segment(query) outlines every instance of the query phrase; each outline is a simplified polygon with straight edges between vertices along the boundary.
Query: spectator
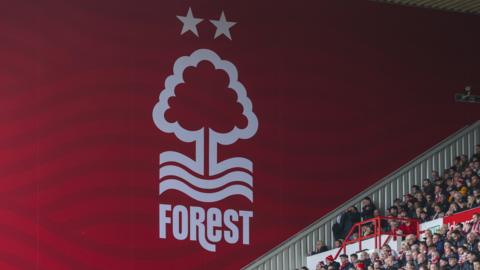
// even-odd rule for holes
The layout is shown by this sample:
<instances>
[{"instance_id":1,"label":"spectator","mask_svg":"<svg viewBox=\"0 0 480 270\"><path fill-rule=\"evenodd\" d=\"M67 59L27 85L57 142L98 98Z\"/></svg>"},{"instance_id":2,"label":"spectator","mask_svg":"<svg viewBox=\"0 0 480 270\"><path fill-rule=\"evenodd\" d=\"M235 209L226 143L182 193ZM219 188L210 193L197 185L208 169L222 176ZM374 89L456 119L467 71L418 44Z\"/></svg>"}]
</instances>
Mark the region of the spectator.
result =
<instances>
[{"instance_id":1,"label":"spectator","mask_svg":"<svg viewBox=\"0 0 480 270\"><path fill-rule=\"evenodd\" d=\"M376 208L372 201L369 197L365 197L362 201L362 209L361 216L363 220L366 220L374 217L374 211Z\"/></svg>"},{"instance_id":2,"label":"spectator","mask_svg":"<svg viewBox=\"0 0 480 270\"><path fill-rule=\"evenodd\" d=\"M434 213L432 219L433 220L444 217L445 214L444 213L442 208L439 204L435 204L434 209Z\"/></svg>"},{"instance_id":3,"label":"spectator","mask_svg":"<svg viewBox=\"0 0 480 270\"><path fill-rule=\"evenodd\" d=\"M432 238L432 241L436 248L437 252L440 252L438 253L443 254L444 242L441 235L437 233L435 233Z\"/></svg>"},{"instance_id":4,"label":"spectator","mask_svg":"<svg viewBox=\"0 0 480 270\"><path fill-rule=\"evenodd\" d=\"M474 215L473 213L471 224L471 232L475 232L478 236L480 232L480 214L476 213Z\"/></svg>"},{"instance_id":5,"label":"spectator","mask_svg":"<svg viewBox=\"0 0 480 270\"><path fill-rule=\"evenodd\" d=\"M480 144L477 144L475 150L475 155L474 153L471 159L471 161L476 161L480 160Z\"/></svg>"},{"instance_id":6,"label":"spectator","mask_svg":"<svg viewBox=\"0 0 480 270\"><path fill-rule=\"evenodd\" d=\"M461 270L461 269L457 262L458 262L458 260L457 255L453 254L451 254L448 258L448 266L449 264L448 270Z\"/></svg>"},{"instance_id":7,"label":"spectator","mask_svg":"<svg viewBox=\"0 0 480 270\"><path fill-rule=\"evenodd\" d=\"M450 235L451 239L450 239L453 245L457 247L463 246L465 242L465 240L462 235L459 231L455 230L456 231L452 231Z\"/></svg>"},{"instance_id":8,"label":"spectator","mask_svg":"<svg viewBox=\"0 0 480 270\"><path fill-rule=\"evenodd\" d=\"M334 260L333 256L331 255L330 255L326 257L326 265L328 270L330 270L330 268L333 268L333 270L338 270L340 266L340 264Z\"/></svg>"},{"instance_id":9,"label":"spectator","mask_svg":"<svg viewBox=\"0 0 480 270\"><path fill-rule=\"evenodd\" d=\"M419 253L416 258L415 263L415 268L417 269L421 267L422 266L426 267L427 263L426 265L426 259L425 254L421 253Z\"/></svg>"},{"instance_id":10,"label":"spectator","mask_svg":"<svg viewBox=\"0 0 480 270\"><path fill-rule=\"evenodd\" d=\"M477 173L476 173L474 174L473 174L469 182L468 180L467 185L469 190L469 194L472 195L473 195L473 191L480 188L479 178Z\"/></svg>"},{"instance_id":11,"label":"spectator","mask_svg":"<svg viewBox=\"0 0 480 270\"><path fill-rule=\"evenodd\" d=\"M424 179L422 183L422 189L424 193L424 194L429 195L433 195L435 187L431 181L427 178L428 179Z\"/></svg>"},{"instance_id":12,"label":"spectator","mask_svg":"<svg viewBox=\"0 0 480 270\"><path fill-rule=\"evenodd\" d=\"M421 188L415 185L411 188L411 194L406 194L403 199L395 199L388 209L387 216L394 219L383 219L381 225L381 231L396 235L401 234L408 234L401 246L400 256L387 245L382 246L381 250L372 252L370 256L365 252L359 253L360 258L355 254L350 254L350 262L346 253L341 256L342 265L332 261L334 257L327 258L327 265L320 266L320 270L394 270L398 269L405 270L480 270L480 265L478 253L480 252L480 214L474 214L471 221L463 224L456 224L453 228L449 228L447 224L443 224L433 235L430 231L426 231L422 239L416 239L417 224L410 221L400 221L394 217L410 217L422 222L454 214L480 205L480 181L478 176L480 164L480 145L478 145L476 151L477 156L469 161L467 156L463 155L456 158L452 167L444 171L442 178L437 171L432 171L431 179L423 179ZM361 203L362 207L360 213L355 206L349 207L345 213L338 217L338 222L334 226L335 247L341 247L340 239L344 238L354 224L359 221L381 216L380 209L377 209L369 197L365 197ZM349 240L367 236L373 234L374 224L362 224L360 236L356 230ZM312 254L325 251L326 247L322 243L318 243Z\"/></svg>"},{"instance_id":13,"label":"spectator","mask_svg":"<svg viewBox=\"0 0 480 270\"><path fill-rule=\"evenodd\" d=\"M477 234L474 232L470 232L469 234L468 232L466 239L465 246L469 251L474 252L477 246L478 242L477 238Z\"/></svg>"},{"instance_id":14,"label":"spectator","mask_svg":"<svg viewBox=\"0 0 480 270\"><path fill-rule=\"evenodd\" d=\"M349 262L348 257L349 256L345 254L341 254L340 257L340 265L339 270L349 270L349 269L354 266Z\"/></svg>"},{"instance_id":15,"label":"spectator","mask_svg":"<svg viewBox=\"0 0 480 270\"><path fill-rule=\"evenodd\" d=\"M357 263L358 259L358 255L354 253L350 255L350 261L352 265L355 265Z\"/></svg>"},{"instance_id":16,"label":"spectator","mask_svg":"<svg viewBox=\"0 0 480 270\"><path fill-rule=\"evenodd\" d=\"M360 258L359 258L364 264L367 269L372 263L371 259L369 257L368 253L365 251L364 251L360 253Z\"/></svg>"},{"instance_id":17,"label":"spectator","mask_svg":"<svg viewBox=\"0 0 480 270\"><path fill-rule=\"evenodd\" d=\"M337 240L334 242L334 248L340 248L342 246L343 240L341 239Z\"/></svg>"},{"instance_id":18,"label":"spectator","mask_svg":"<svg viewBox=\"0 0 480 270\"><path fill-rule=\"evenodd\" d=\"M310 256L313 255L327 251L328 249L324 242L320 240L316 242L316 244L315 248L310 254Z\"/></svg>"},{"instance_id":19,"label":"spectator","mask_svg":"<svg viewBox=\"0 0 480 270\"><path fill-rule=\"evenodd\" d=\"M467 200L466 208L470 208L469 209L477 207L478 205L476 201L474 196L472 195L468 195Z\"/></svg>"},{"instance_id":20,"label":"spectator","mask_svg":"<svg viewBox=\"0 0 480 270\"><path fill-rule=\"evenodd\" d=\"M393 256L388 256L385 260L385 268L383 269L388 270L397 270L398 268L396 264L395 266L395 262Z\"/></svg>"}]
</instances>

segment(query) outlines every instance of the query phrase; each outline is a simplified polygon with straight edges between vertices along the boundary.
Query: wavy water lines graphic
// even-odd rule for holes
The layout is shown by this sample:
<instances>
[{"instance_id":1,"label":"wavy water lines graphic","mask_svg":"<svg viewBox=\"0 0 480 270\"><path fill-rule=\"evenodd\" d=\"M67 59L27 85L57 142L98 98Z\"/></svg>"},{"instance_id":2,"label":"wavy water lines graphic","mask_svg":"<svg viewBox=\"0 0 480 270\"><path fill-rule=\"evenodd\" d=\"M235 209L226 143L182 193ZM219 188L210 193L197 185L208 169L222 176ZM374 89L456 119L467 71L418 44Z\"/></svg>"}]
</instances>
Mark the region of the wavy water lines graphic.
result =
<instances>
[{"instance_id":1,"label":"wavy water lines graphic","mask_svg":"<svg viewBox=\"0 0 480 270\"><path fill-rule=\"evenodd\" d=\"M169 190L176 190L181 192L198 201L205 202L214 202L219 201L231 196L237 195L242 196L253 202L253 193L252 189L253 185L253 178L251 174L237 168L224 173L219 174L215 176L211 176L207 179L203 177L196 176L180 166L173 164L161 166L159 174L160 178L159 191L160 195Z\"/></svg>"}]
</instances>

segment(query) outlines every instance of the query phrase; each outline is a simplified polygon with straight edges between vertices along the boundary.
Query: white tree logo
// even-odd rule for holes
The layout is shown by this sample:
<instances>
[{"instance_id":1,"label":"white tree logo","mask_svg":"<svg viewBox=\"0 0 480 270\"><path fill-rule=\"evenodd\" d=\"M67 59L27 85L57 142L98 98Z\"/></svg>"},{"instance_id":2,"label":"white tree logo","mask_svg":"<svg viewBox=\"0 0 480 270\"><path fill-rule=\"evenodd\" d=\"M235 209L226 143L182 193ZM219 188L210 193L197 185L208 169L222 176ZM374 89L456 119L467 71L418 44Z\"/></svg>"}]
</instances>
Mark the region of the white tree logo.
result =
<instances>
[{"instance_id":1,"label":"white tree logo","mask_svg":"<svg viewBox=\"0 0 480 270\"><path fill-rule=\"evenodd\" d=\"M169 163L169 165L161 166L160 171L160 194L168 190L178 190L198 201L205 202L215 202L234 195L241 195L253 202L252 180L253 166L252 161L243 157L234 157L218 162L217 145L230 145L241 139L248 139L254 136L258 128L258 120L252 109L252 105L245 88L238 80L238 73L235 65L228 61L222 59L214 52L208 49L198 49L189 56L184 56L177 59L174 65L173 72L165 81L165 88L161 93L158 101L153 110L153 119L156 126L165 133L172 133L180 140L187 143L195 142L195 159L174 151L167 151L160 154L160 164ZM196 67L201 61L208 61L218 70L223 70L228 75L229 81L228 87L237 93L237 101L243 108L243 114L247 121L246 127L242 128L234 127L230 132L221 133L211 128L202 127L196 130L185 129L178 121L169 122L164 115L169 108L168 99L175 96L175 88L180 84L184 83L183 74L187 67ZM205 137L208 137L208 171L204 170L205 160ZM181 167L175 164L183 165L199 175L210 176L209 180L193 175ZM208 192L209 190L223 188L215 192Z\"/></svg>"}]
</instances>

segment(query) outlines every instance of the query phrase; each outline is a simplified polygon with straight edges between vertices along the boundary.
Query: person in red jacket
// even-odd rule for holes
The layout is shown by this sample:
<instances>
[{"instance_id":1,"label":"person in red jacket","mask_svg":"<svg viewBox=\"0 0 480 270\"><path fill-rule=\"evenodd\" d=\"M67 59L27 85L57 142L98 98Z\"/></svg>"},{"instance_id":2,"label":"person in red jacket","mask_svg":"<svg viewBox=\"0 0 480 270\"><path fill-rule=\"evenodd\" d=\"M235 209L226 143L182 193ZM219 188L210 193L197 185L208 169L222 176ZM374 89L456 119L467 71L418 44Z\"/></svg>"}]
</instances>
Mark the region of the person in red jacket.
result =
<instances>
[{"instance_id":1,"label":"person in red jacket","mask_svg":"<svg viewBox=\"0 0 480 270\"><path fill-rule=\"evenodd\" d=\"M416 224L408 220L403 222L402 223L398 228L400 230L401 230L403 235L416 234L417 232L417 228Z\"/></svg>"}]
</instances>

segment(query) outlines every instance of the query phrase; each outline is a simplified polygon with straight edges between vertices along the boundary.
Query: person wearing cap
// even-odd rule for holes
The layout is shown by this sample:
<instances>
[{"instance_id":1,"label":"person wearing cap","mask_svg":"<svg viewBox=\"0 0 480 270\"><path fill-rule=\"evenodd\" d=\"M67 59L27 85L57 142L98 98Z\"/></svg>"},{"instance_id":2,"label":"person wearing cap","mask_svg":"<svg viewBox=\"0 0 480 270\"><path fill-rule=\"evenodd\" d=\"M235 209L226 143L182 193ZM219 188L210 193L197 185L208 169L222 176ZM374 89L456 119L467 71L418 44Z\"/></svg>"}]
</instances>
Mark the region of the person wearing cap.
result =
<instances>
[{"instance_id":1,"label":"person wearing cap","mask_svg":"<svg viewBox=\"0 0 480 270\"><path fill-rule=\"evenodd\" d=\"M354 266L350 263L348 259L348 255L346 254L341 254L340 257L340 265L339 270L347 270Z\"/></svg>"},{"instance_id":2,"label":"person wearing cap","mask_svg":"<svg viewBox=\"0 0 480 270\"><path fill-rule=\"evenodd\" d=\"M359 261L358 260L355 264L355 269L358 270L365 270L366 268L365 269L365 264L363 262Z\"/></svg>"},{"instance_id":3,"label":"person wearing cap","mask_svg":"<svg viewBox=\"0 0 480 270\"><path fill-rule=\"evenodd\" d=\"M331 267L332 267L336 270L338 270L340 265L339 264L339 263L335 261L332 255L330 255L326 257L326 261L327 269Z\"/></svg>"}]
</instances>

